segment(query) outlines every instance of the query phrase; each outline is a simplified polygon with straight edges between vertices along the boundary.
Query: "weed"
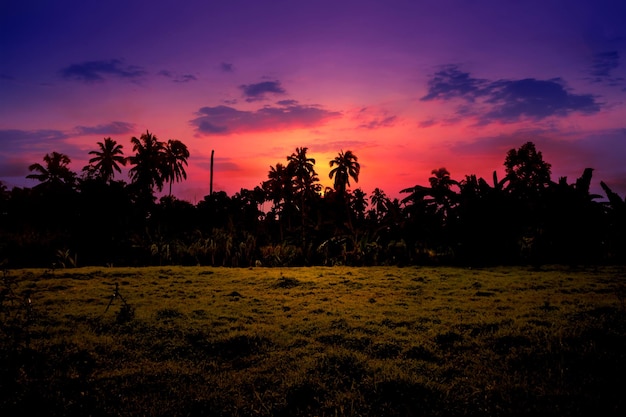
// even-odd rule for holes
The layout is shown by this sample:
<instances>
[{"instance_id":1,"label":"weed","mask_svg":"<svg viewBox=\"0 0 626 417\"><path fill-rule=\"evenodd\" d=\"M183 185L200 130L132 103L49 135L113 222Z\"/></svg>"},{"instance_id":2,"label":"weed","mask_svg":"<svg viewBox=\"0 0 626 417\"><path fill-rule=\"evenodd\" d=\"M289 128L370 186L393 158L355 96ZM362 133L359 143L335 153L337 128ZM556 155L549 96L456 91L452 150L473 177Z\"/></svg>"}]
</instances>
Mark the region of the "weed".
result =
<instances>
[{"instance_id":1,"label":"weed","mask_svg":"<svg viewBox=\"0 0 626 417\"><path fill-rule=\"evenodd\" d=\"M73 268L77 267L78 262L77 261L78 256L77 253L72 254L69 249L59 249L56 253L56 257L58 264L63 268L67 268L71 267Z\"/></svg>"}]
</instances>

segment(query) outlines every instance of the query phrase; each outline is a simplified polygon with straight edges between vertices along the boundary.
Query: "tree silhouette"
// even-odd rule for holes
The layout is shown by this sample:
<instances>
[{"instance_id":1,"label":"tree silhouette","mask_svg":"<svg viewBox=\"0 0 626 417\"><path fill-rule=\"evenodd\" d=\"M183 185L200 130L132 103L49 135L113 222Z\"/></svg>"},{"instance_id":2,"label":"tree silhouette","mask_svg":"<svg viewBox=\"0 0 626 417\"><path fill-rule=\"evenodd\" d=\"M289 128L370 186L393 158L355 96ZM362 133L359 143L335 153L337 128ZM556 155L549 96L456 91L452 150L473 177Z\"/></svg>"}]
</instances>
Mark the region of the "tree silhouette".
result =
<instances>
[{"instance_id":1,"label":"tree silhouette","mask_svg":"<svg viewBox=\"0 0 626 417\"><path fill-rule=\"evenodd\" d=\"M600 250L607 240L601 231L604 229L601 222L603 207L592 200L602 196L589 193L593 170L587 167L574 184L567 184L567 177L561 177L557 183L553 183L546 189L542 198L545 213L542 219L542 237L545 242L545 247L546 256L558 262L598 260L600 256Z\"/></svg>"},{"instance_id":2,"label":"tree silhouette","mask_svg":"<svg viewBox=\"0 0 626 417\"><path fill-rule=\"evenodd\" d=\"M123 155L123 146L119 144L114 140L109 137L104 139L104 142L97 142L99 150L89 152L90 155L96 155L88 161L90 165L86 166L84 170L91 168L97 173L98 177L105 182L109 182L114 178L115 172L121 173L120 165L126 165L127 160Z\"/></svg>"},{"instance_id":3,"label":"tree silhouette","mask_svg":"<svg viewBox=\"0 0 626 417\"><path fill-rule=\"evenodd\" d=\"M309 181L317 175L314 169L315 159L307 157L308 147L298 147L291 155L287 157L288 165L291 169L297 189L304 189Z\"/></svg>"},{"instance_id":4,"label":"tree silhouette","mask_svg":"<svg viewBox=\"0 0 626 417\"><path fill-rule=\"evenodd\" d=\"M512 149L508 151L504 164L507 178L510 182L508 187L510 191L521 197L531 198L542 191L550 183L551 165L543 160L542 153L536 150L534 143L528 141L518 149Z\"/></svg>"},{"instance_id":5,"label":"tree silhouette","mask_svg":"<svg viewBox=\"0 0 626 417\"><path fill-rule=\"evenodd\" d=\"M329 178L334 180L334 188L336 192L345 197L347 186L350 186L350 178L353 178L357 183L360 171L360 165L358 162L358 158L349 150L344 153L343 149L329 164L331 168L336 165L329 173Z\"/></svg>"},{"instance_id":6,"label":"tree silhouette","mask_svg":"<svg viewBox=\"0 0 626 417\"><path fill-rule=\"evenodd\" d=\"M408 194L402 201L392 200L378 187L368 196L359 188L350 193L349 182L358 180L360 166L352 151L341 152L330 163L334 188L327 187L322 197L314 159L308 156L308 147L299 147L281 163L271 166L266 180L253 190L242 189L231 198L224 192L213 193L195 206L171 196L172 183L186 178L188 150L179 140L162 143L148 131L131 141L134 153L129 157L131 185L113 179L124 163L122 147L109 137L97 143L96 150L90 152L86 175L77 183L67 155L55 152L46 155L41 163L31 165L28 178L41 182L32 189L15 187L9 192L0 182L0 259L8 258L13 266L49 266L51 253L59 249L78 253L85 264L113 263L122 265L173 262L184 264L253 265L258 259L270 265L337 263L356 265L452 262L471 265L531 262L536 265L546 262L565 263L623 262L626 257L626 201L602 182L603 198L591 192L593 169L587 168L572 184L564 177L555 182L550 180L550 166L531 141L505 154L506 176L500 181L495 171L491 181L469 174L457 183L446 168L433 169L426 184L400 190ZM169 182L171 192L155 204L154 193ZM274 203L267 214L258 209L266 200Z\"/></svg>"},{"instance_id":7,"label":"tree silhouette","mask_svg":"<svg viewBox=\"0 0 626 417\"><path fill-rule=\"evenodd\" d=\"M132 137L131 141L135 155L128 157L129 164L133 166L129 171L129 175L139 194L139 198L145 202L152 202L154 198L154 188L161 192L166 176L166 170L164 161L165 147L163 143L158 141L157 137L148 131L140 136L140 138Z\"/></svg>"},{"instance_id":8,"label":"tree silhouette","mask_svg":"<svg viewBox=\"0 0 626 417\"><path fill-rule=\"evenodd\" d=\"M321 186L314 168L315 163L315 159L307 157L308 148L306 147L296 148L294 153L287 157L288 165L288 172L292 175L295 193L299 198L299 207L302 224L302 244L304 249L306 238L306 228L308 207L307 202L315 198L321 190Z\"/></svg>"},{"instance_id":9,"label":"tree silhouette","mask_svg":"<svg viewBox=\"0 0 626 417\"><path fill-rule=\"evenodd\" d=\"M378 221L385 217L389 207L390 201L384 191L379 188L375 188L370 197L370 202L375 210Z\"/></svg>"},{"instance_id":10,"label":"tree silhouette","mask_svg":"<svg viewBox=\"0 0 626 417\"><path fill-rule=\"evenodd\" d=\"M351 231L353 231L352 216L350 212L349 201L350 196L347 191L347 187L350 186L350 177L357 183L360 171L360 165L356 156L349 150L344 153L342 149L334 159L329 162L330 168L334 167L329 173L329 178L334 179L334 189L336 194L332 196L336 206L335 213L335 220L337 227L342 228L344 224Z\"/></svg>"},{"instance_id":11,"label":"tree silhouette","mask_svg":"<svg viewBox=\"0 0 626 417\"><path fill-rule=\"evenodd\" d=\"M291 214L293 205L294 191L292 176L293 177L291 168L278 162L275 167L271 166L268 175L268 179L262 185L263 190L265 190L267 199L273 203L272 212L279 217L280 235L283 241L283 223L287 223L289 230L291 227Z\"/></svg>"},{"instance_id":12,"label":"tree silhouette","mask_svg":"<svg viewBox=\"0 0 626 417\"><path fill-rule=\"evenodd\" d=\"M183 179L187 179L187 175L184 166L187 166L187 158L189 158L190 154L185 144L178 140L170 139L164 147L164 169L165 173L164 177L169 183L169 194L171 197L172 191L172 184L174 181L179 182Z\"/></svg>"},{"instance_id":13,"label":"tree silhouette","mask_svg":"<svg viewBox=\"0 0 626 417\"><path fill-rule=\"evenodd\" d=\"M607 226L607 232L609 243L607 250L611 251L608 253L609 257L622 262L626 259L626 197L622 199L619 195L610 188L605 182L601 181L600 184L609 201L606 204Z\"/></svg>"},{"instance_id":14,"label":"tree silhouette","mask_svg":"<svg viewBox=\"0 0 626 417\"><path fill-rule=\"evenodd\" d=\"M318 194L321 190L321 186L318 182L319 180L314 168L315 159L307 157L308 148L303 147L301 148L296 148L296 151L287 157L288 164L287 168L293 179L295 193L300 196L301 202L300 210L304 212L305 200L309 199Z\"/></svg>"},{"instance_id":15,"label":"tree silhouette","mask_svg":"<svg viewBox=\"0 0 626 417\"><path fill-rule=\"evenodd\" d=\"M356 188L352 193L350 200L350 207L352 212L355 216L356 220L361 224L365 219L365 211L368 205L366 197L366 193L359 188Z\"/></svg>"},{"instance_id":16,"label":"tree silhouette","mask_svg":"<svg viewBox=\"0 0 626 417\"><path fill-rule=\"evenodd\" d=\"M75 173L70 170L68 166L71 161L67 155L53 151L51 154L47 154L43 157L44 165L37 163L33 164L28 167L29 171L37 173L27 175L26 178L39 180L40 182L39 186L44 186L57 187L63 185L73 186L75 181Z\"/></svg>"},{"instance_id":17,"label":"tree silhouette","mask_svg":"<svg viewBox=\"0 0 626 417\"><path fill-rule=\"evenodd\" d=\"M434 175L428 179L431 187L429 193L433 198L433 202L437 207L437 212L441 215L443 223L449 221L451 216L451 211L456 203L456 199L457 195L451 189L451 185L460 185L457 181L451 179L449 171L444 167L432 170L430 173Z\"/></svg>"}]
</instances>

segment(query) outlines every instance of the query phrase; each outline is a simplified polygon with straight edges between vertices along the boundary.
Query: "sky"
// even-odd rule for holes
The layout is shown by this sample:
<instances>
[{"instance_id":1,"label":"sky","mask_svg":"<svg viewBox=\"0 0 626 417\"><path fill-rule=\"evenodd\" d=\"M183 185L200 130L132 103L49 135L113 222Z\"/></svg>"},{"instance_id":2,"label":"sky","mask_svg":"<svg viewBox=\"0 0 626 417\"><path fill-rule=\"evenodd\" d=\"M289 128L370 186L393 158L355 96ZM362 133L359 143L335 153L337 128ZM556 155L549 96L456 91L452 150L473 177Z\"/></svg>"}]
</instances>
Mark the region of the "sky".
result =
<instances>
[{"instance_id":1,"label":"sky","mask_svg":"<svg viewBox=\"0 0 626 417\"><path fill-rule=\"evenodd\" d=\"M315 0L142 1L128 0L0 0L0 179L7 187L36 185L36 180L25 180L29 166L55 150L71 157L71 169L80 173L98 142L109 136L124 146L125 156L133 154L130 139L148 131L162 141L177 139L189 146L188 179L172 187L175 195L195 204L209 193L210 151L215 150L214 190L233 194L243 188L251 189L265 181L271 166L281 163L298 147L307 147L323 186L331 186L329 161L341 151L352 150L362 167L358 183L351 181L351 189L360 188L369 195L377 186L392 198L405 196L399 190L427 183L433 169L446 167L454 180L473 174L491 181L493 170L503 177L506 152L531 140L551 165L553 181L566 175L571 184L588 167L594 168L593 190L601 193L600 179L624 198L626 185L626 0ZM116 179L129 180L125 172Z\"/></svg>"}]
</instances>

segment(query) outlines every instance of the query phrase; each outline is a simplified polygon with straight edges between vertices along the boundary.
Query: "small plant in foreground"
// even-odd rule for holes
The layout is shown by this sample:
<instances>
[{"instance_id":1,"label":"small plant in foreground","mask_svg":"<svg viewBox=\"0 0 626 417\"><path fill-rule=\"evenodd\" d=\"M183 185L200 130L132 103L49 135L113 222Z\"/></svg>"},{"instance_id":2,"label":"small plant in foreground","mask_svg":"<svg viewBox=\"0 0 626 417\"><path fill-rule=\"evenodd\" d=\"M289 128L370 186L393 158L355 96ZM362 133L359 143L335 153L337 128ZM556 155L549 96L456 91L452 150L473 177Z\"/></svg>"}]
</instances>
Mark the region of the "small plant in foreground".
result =
<instances>
[{"instance_id":1,"label":"small plant in foreground","mask_svg":"<svg viewBox=\"0 0 626 417\"><path fill-rule=\"evenodd\" d=\"M129 305L119 291L119 284L115 282L115 287L114 291L106 308L102 315L106 314L109 309L115 300L119 298L123 304L120 309L116 316L116 323L121 324L126 323L130 321L134 318L135 312L134 308Z\"/></svg>"},{"instance_id":2,"label":"small plant in foreground","mask_svg":"<svg viewBox=\"0 0 626 417\"><path fill-rule=\"evenodd\" d=\"M59 249L56 253L56 257L59 265L63 268L73 267L77 267L77 254L72 255L69 249Z\"/></svg>"}]
</instances>

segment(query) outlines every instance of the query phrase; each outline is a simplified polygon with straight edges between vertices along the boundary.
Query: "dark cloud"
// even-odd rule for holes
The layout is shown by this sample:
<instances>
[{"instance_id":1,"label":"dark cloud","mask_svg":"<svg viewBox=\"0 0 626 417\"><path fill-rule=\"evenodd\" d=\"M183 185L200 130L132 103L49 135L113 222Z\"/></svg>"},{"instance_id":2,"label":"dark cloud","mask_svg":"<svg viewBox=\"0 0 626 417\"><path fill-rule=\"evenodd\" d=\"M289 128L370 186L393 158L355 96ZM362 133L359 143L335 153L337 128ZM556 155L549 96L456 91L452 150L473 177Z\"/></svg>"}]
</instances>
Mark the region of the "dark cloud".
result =
<instances>
[{"instance_id":1,"label":"dark cloud","mask_svg":"<svg viewBox=\"0 0 626 417\"><path fill-rule=\"evenodd\" d=\"M132 81L138 81L144 77L147 73L143 68L137 66L125 65L122 60L114 59L106 61L89 61L77 64L73 64L61 70L61 76L66 79L81 81L88 83L101 82L111 77L124 79Z\"/></svg>"},{"instance_id":2,"label":"dark cloud","mask_svg":"<svg viewBox=\"0 0 626 417\"><path fill-rule=\"evenodd\" d=\"M224 72L226 72L230 73L234 72L234 65L231 63L222 62L220 65L220 69Z\"/></svg>"},{"instance_id":3,"label":"dark cloud","mask_svg":"<svg viewBox=\"0 0 626 417\"><path fill-rule=\"evenodd\" d=\"M539 80L531 78L518 80L504 80L492 81L470 77L470 73L460 71L457 66L448 66L435 74L428 83L428 93L420 99L424 101L437 100L462 100L466 103L457 108L456 115L474 119L479 126L495 122L510 123L528 119L538 121L553 116L564 117L574 112L590 114L599 112L602 106L592 94L573 94L566 89L561 79Z\"/></svg>"},{"instance_id":4,"label":"dark cloud","mask_svg":"<svg viewBox=\"0 0 626 417\"><path fill-rule=\"evenodd\" d=\"M296 100L282 100L275 103L282 106L293 106L298 104L298 101Z\"/></svg>"},{"instance_id":5,"label":"dark cloud","mask_svg":"<svg viewBox=\"0 0 626 417\"><path fill-rule=\"evenodd\" d=\"M115 121L110 123L90 127L86 126L77 126L75 129L77 135L113 135L124 134L132 132L135 128L135 124L131 123L118 121Z\"/></svg>"},{"instance_id":6,"label":"dark cloud","mask_svg":"<svg viewBox=\"0 0 626 417\"><path fill-rule=\"evenodd\" d=\"M420 99L423 101L438 99L446 100L460 97L472 102L477 98L488 94L490 84L487 80L472 78L468 72L463 72L455 65L448 65L433 75L432 79L428 81L428 94Z\"/></svg>"},{"instance_id":7,"label":"dark cloud","mask_svg":"<svg viewBox=\"0 0 626 417\"><path fill-rule=\"evenodd\" d=\"M430 120L426 120L419 122L418 126L421 128L427 128L437 124L437 121L434 119L428 119Z\"/></svg>"},{"instance_id":8,"label":"dark cloud","mask_svg":"<svg viewBox=\"0 0 626 417\"><path fill-rule=\"evenodd\" d=\"M277 131L292 128L302 128L316 126L332 118L339 117L342 113L325 110L317 106L297 105L288 105L279 107L267 106L255 111L243 111L227 106L203 107L196 113L197 117L189 122L200 135L212 135L259 131Z\"/></svg>"},{"instance_id":9,"label":"dark cloud","mask_svg":"<svg viewBox=\"0 0 626 417\"><path fill-rule=\"evenodd\" d=\"M245 97L248 102L256 101L265 99L267 94L285 94L286 92L284 88L281 85L280 81L266 81L262 82L253 84L242 85L239 87L243 92Z\"/></svg>"},{"instance_id":10,"label":"dark cloud","mask_svg":"<svg viewBox=\"0 0 626 417\"><path fill-rule=\"evenodd\" d=\"M592 114L600 111L601 106L591 94L578 95L568 92L558 80L547 80L525 79L523 80L509 80L499 81L492 84L492 91L485 102L493 105L492 109L484 115L479 117L479 124L486 124L497 121L505 123L515 122L523 119L540 120L552 116L564 117L573 112L578 112L586 114Z\"/></svg>"},{"instance_id":11,"label":"dark cloud","mask_svg":"<svg viewBox=\"0 0 626 417\"><path fill-rule=\"evenodd\" d=\"M359 125L359 129L360 128L371 130L386 127L390 127L394 125L396 121L397 117L395 116L389 116L381 119L377 118L366 123Z\"/></svg>"},{"instance_id":12,"label":"dark cloud","mask_svg":"<svg viewBox=\"0 0 626 417\"><path fill-rule=\"evenodd\" d=\"M170 79L174 82L179 83L185 83L193 81L197 81L197 79L194 75L190 74L177 74L173 73L170 71L166 70L162 70L157 74L163 76Z\"/></svg>"},{"instance_id":13,"label":"dark cloud","mask_svg":"<svg viewBox=\"0 0 626 417\"><path fill-rule=\"evenodd\" d=\"M12 76L7 74L2 73L1 75L0 73L0 79L3 80L10 81L14 81L15 79L16 78Z\"/></svg>"}]
</instances>

